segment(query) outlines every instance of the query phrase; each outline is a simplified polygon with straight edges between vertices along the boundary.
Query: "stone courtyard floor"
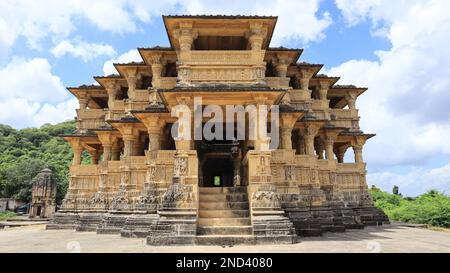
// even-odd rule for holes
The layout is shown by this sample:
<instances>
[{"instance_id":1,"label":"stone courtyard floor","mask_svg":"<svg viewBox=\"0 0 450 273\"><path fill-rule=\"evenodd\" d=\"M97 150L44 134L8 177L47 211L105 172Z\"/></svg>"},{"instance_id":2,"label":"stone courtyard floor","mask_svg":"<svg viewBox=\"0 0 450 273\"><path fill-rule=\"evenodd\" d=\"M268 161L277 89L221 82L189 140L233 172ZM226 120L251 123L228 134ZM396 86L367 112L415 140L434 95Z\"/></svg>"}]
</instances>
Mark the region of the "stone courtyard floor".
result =
<instances>
[{"instance_id":1,"label":"stone courtyard floor","mask_svg":"<svg viewBox=\"0 0 450 273\"><path fill-rule=\"evenodd\" d=\"M0 252L151 252L249 252L257 253L270 252L446 252L450 253L450 232L429 230L429 229L409 227L396 224L380 227L367 227L362 230L351 230L344 233L327 233L320 237L306 237L300 238L301 242L293 245L240 245L231 247L213 246L177 246L161 247L147 246L144 239L132 238L122 238L118 235L98 235L93 232L77 232L70 230L45 230L45 225L39 225L4 229L0 231Z\"/></svg>"}]
</instances>

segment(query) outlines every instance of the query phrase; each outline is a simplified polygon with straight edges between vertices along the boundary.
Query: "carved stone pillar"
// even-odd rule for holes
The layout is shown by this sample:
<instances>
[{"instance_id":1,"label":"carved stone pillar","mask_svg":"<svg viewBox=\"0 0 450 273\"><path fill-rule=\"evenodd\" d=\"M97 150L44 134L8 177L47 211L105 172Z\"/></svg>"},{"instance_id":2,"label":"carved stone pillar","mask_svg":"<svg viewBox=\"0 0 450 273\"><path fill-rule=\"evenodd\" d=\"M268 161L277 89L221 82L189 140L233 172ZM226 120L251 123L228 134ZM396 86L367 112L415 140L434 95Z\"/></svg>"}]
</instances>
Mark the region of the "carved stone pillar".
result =
<instances>
[{"instance_id":1,"label":"carved stone pillar","mask_svg":"<svg viewBox=\"0 0 450 273\"><path fill-rule=\"evenodd\" d=\"M304 114L299 112L297 113L281 113L281 149L292 149L292 131L294 127L296 122L296 121Z\"/></svg>"},{"instance_id":2,"label":"carved stone pillar","mask_svg":"<svg viewBox=\"0 0 450 273\"><path fill-rule=\"evenodd\" d=\"M348 108L352 110L355 109L356 109L356 96L355 94L351 92L347 92L345 96L345 99L348 105Z\"/></svg>"},{"instance_id":3,"label":"carved stone pillar","mask_svg":"<svg viewBox=\"0 0 450 273\"><path fill-rule=\"evenodd\" d=\"M269 149L269 145L270 139L267 135L267 118L268 110L267 108L268 106L258 103L257 108L257 121L256 128L257 132L256 139L254 143L254 149L258 151L266 151Z\"/></svg>"},{"instance_id":4,"label":"carved stone pillar","mask_svg":"<svg viewBox=\"0 0 450 273\"><path fill-rule=\"evenodd\" d=\"M112 131L97 131L97 135L103 147L103 162L106 162L112 159L112 148L113 144L116 140L116 136L114 135Z\"/></svg>"},{"instance_id":5,"label":"carved stone pillar","mask_svg":"<svg viewBox=\"0 0 450 273\"><path fill-rule=\"evenodd\" d=\"M302 69L301 72L301 76L299 81L301 88L301 90L306 91L310 91L309 88L309 84L310 80L313 75L313 73L311 70L307 69Z\"/></svg>"},{"instance_id":6,"label":"carved stone pillar","mask_svg":"<svg viewBox=\"0 0 450 273\"><path fill-rule=\"evenodd\" d=\"M234 147L232 148L233 164L234 171L233 178L233 186L241 186L242 177L241 176L241 170L240 172L241 166L241 159L242 161L241 153L240 149L238 147Z\"/></svg>"},{"instance_id":7,"label":"carved stone pillar","mask_svg":"<svg viewBox=\"0 0 450 273\"><path fill-rule=\"evenodd\" d=\"M326 159L329 160L334 160L333 146L335 141L335 137L330 136L326 136L325 139L325 143Z\"/></svg>"},{"instance_id":8,"label":"carved stone pillar","mask_svg":"<svg viewBox=\"0 0 450 273\"><path fill-rule=\"evenodd\" d=\"M111 82L106 85L106 89L108 96L108 107L109 109L113 108L114 102L116 98L117 93L119 90L120 86L112 82Z\"/></svg>"},{"instance_id":9,"label":"carved stone pillar","mask_svg":"<svg viewBox=\"0 0 450 273\"><path fill-rule=\"evenodd\" d=\"M198 32L194 29L192 27L192 23L187 22L185 23L180 23L180 28L174 31L174 37L177 38L180 46L180 50L183 52L192 50L191 49L194 41L198 36Z\"/></svg>"},{"instance_id":10,"label":"carved stone pillar","mask_svg":"<svg viewBox=\"0 0 450 273\"><path fill-rule=\"evenodd\" d=\"M126 77L126 78L128 85L128 96L131 101L133 101L135 98L135 92L138 80L137 76L135 75L130 75Z\"/></svg>"},{"instance_id":11,"label":"carved stone pillar","mask_svg":"<svg viewBox=\"0 0 450 273\"><path fill-rule=\"evenodd\" d=\"M110 160L111 158L112 145L106 144L108 145L103 145L103 159L102 157L103 162L106 162Z\"/></svg>"},{"instance_id":12,"label":"carved stone pillar","mask_svg":"<svg viewBox=\"0 0 450 273\"><path fill-rule=\"evenodd\" d=\"M159 115L154 113L150 116L140 117L140 118L146 127L149 136L148 151L156 151L160 149L160 137L162 129L164 125L164 121L159 119Z\"/></svg>"},{"instance_id":13,"label":"carved stone pillar","mask_svg":"<svg viewBox=\"0 0 450 273\"><path fill-rule=\"evenodd\" d=\"M124 157L131 156L133 155L133 143L135 140L136 139L132 136L124 136L123 141L124 139Z\"/></svg>"},{"instance_id":14,"label":"carved stone pillar","mask_svg":"<svg viewBox=\"0 0 450 273\"><path fill-rule=\"evenodd\" d=\"M292 128L288 127L282 127L281 130L281 141L282 139L281 145L282 143L281 148L284 149L292 149L292 145L291 136Z\"/></svg>"},{"instance_id":15,"label":"carved stone pillar","mask_svg":"<svg viewBox=\"0 0 450 273\"><path fill-rule=\"evenodd\" d=\"M287 70L289 63L289 62L286 58L280 57L276 60L275 64L275 68L277 72L277 76L283 78L285 78L287 74Z\"/></svg>"},{"instance_id":16,"label":"carved stone pillar","mask_svg":"<svg viewBox=\"0 0 450 273\"><path fill-rule=\"evenodd\" d=\"M139 144L139 132L134 126L132 123L120 123L116 125L115 125L120 132L121 133L124 144L124 150L123 155L124 157L136 155L137 144L138 146Z\"/></svg>"},{"instance_id":17,"label":"carved stone pillar","mask_svg":"<svg viewBox=\"0 0 450 273\"><path fill-rule=\"evenodd\" d=\"M318 132L320 127L320 125L311 123L306 123L304 127L305 128L300 129L302 130L303 137L305 141L305 154L310 155L314 156L315 154L314 143L314 139Z\"/></svg>"},{"instance_id":18,"label":"carved stone pillar","mask_svg":"<svg viewBox=\"0 0 450 273\"><path fill-rule=\"evenodd\" d=\"M85 110L87 108L88 102L88 98L79 98L79 105L80 109Z\"/></svg>"},{"instance_id":19,"label":"carved stone pillar","mask_svg":"<svg viewBox=\"0 0 450 273\"><path fill-rule=\"evenodd\" d=\"M365 135L361 135L359 136L355 136L354 139L351 144L352 147L354 152L355 163L363 163L363 159L362 152L363 146L367 140Z\"/></svg>"},{"instance_id":20,"label":"carved stone pillar","mask_svg":"<svg viewBox=\"0 0 450 273\"><path fill-rule=\"evenodd\" d=\"M322 139L323 144L324 142L325 148L326 159L330 161L334 161L334 144L340 132L340 130L332 129L327 129L325 132L323 137L322 138Z\"/></svg>"},{"instance_id":21,"label":"carved stone pillar","mask_svg":"<svg viewBox=\"0 0 450 273\"><path fill-rule=\"evenodd\" d=\"M81 163L81 155L83 151L83 149L81 145L77 146L72 145L73 153L73 158L72 165L80 165Z\"/></svg>"},{"instance_id":22,"label":"carved stone pillar","mask_svg":"<svg viewBox=\"0 0 450 273\"><path fill-rule=\"evenodd\" d=\"M177 150L185 150L185 151L193 149L194 142L192 133L194 129L193 105L191 105L189 97L179 97L178 99L179 107L174 115L178 118L177 123L177 127L176 136L174 136L175 145Z\"/></svg>"},{"instance_id":23,"label":"carved stone pillar","mask_svg":"<svg viewBox=\"0 0 450 273\"><path fill-rule=\"evenodd\" d=\"M112 145L112 149L111 160L114 161L119 161L120 159L121 148L118 142L117 141Z\"/></svg>"},{"instance_id":24,"label":"carved stone pillar","mask_svg":"<svg viewBox=\"0 0 450 273\"><path fill-rule=\"evenodd\" d=\"M338 163L344 163L344 159L346 150L348 149L348 145L342 145L340 146L335 149L335 153L337 158Z\"/></svg>"},{"instance_id":25,"label":"carved stone pillar","mask_svg":"<svg viewBox=\"0 0 450 273\"><path fill-rule=\"evenodd\" d=\"M151 56L150 60L152 72L152 86L153 88L157 88L161 86L161 76L164 63L163 63L161 54L156 54L152 56Z\"/></svg>"},{"instance_id":26,"label":"carved stone pillar","mask_svg":"<svg viewBox=\"0 0 450 273\"><path fill-rule=\"evenodd\" d=\"M81 163L81 156L84 149L79 139L67 139L67 140L71 146L73 152L73 156L72 165L80 165Z\"/></svg>"},{"instance_id":27,"label":"carved stone pillar","mask_svg":"<svg viewBox=\"0 0 450 273\"><path fill-rule=\"evenodd\" d=\"M352 146L354 153L355 163L363 163L362 151L362 147L364 147L361 145L356 144L352 145Z\"/></svg>"},{"instance_id":28,"label":"carved stone pillar","mask_svg":"<svg viewBox=\"0 0 450 273\"><path fill-rule=\"evenodd\" d=\"M259 23L252 23L250 26L250 30L247 34L247 37L252 51L253 50L261 50L262 46L263 40L267 32L267 30Z\"/></svg>"},{"instance_id":29,"label":"carved stone pillar","mask_svg":"<svg viewBox=\"0 0 450 273\"><path fill-rule=\"evenodd\" d=\"M320 81L319 92L319 99L323 101L325 101L327 100L327 96L328 90L330 86L330 83L327 81Z\"/></svg>"}]
</instances>

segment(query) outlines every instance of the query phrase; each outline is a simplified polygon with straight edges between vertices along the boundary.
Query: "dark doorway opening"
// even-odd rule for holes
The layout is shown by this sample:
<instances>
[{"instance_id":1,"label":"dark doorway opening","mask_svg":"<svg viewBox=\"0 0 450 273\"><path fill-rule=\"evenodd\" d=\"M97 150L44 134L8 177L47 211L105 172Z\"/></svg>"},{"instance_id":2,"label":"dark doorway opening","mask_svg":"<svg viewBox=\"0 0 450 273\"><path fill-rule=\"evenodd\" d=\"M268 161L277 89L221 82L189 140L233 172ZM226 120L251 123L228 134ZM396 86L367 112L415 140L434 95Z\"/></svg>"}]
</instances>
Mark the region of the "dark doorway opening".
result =
<instances>
[{"instance_id":1,"label":"dark doorway opening","mask_svg":"<svg viewBox=\"0 0 450 273\"><path fill-rule=\"evenodd\" d=\"M41 212L42 208L41 206L37 206L37 211L36 216L40 217L41 216Z\"/></svg>"},{"instance_id":2,"label":"dark doorway opening","mask_svg":"<svg viewBox=\"0 0 450 273\"><path fill-rule=\"evenodd\" d=\"M224 155L206 155L205 161L202 167L202 171L203 177L201 186L208 187L232 187L233 185L234 168L232 159L228 156Z\"/></svg>"}]
</instances>

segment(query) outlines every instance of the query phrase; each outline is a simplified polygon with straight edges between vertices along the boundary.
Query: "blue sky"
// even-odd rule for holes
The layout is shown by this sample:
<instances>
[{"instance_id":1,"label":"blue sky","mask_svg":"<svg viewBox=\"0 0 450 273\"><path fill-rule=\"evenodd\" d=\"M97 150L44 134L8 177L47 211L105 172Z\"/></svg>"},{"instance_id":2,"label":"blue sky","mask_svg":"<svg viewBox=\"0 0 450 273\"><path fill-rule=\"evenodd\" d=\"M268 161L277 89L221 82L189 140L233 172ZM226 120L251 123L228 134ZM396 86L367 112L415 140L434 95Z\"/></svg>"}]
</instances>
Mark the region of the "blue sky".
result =
<instances>
[{"instance_id":1,"label":"blue sky","mask_svg":"<svg viewBox=\"0 0 450 273\"><path fill-rule=\"evenodd\" d=\"M342 77L339 84L354 84L370 88L358 101L357 106L360 110L362 130L378 135L366 144L364 156L368 166L368 182L389 191L397 184L405 195L415 196L433 187L450 194L450 113L447 106L450 102L450 70L449 66L450 54L446 48L450 48L450 18L446 11L450 7L448 1L432 0L395 1L375 0L341 0L331 1L307 0L246 1L162 0L158 1L130 0L107 1L103 0L57 1L5 0L0 3L0 80L4 83L0 93L0 122L19 128L58 122L75 117L77 102L63 87L94 83L92 76L112 73L111 63L139 60L135 48L168 44L161 14L254 14L279 16L272 46L298 47L306 49L300 60L325 64L324 73ZM351 150L346 155L351 158Z\"/></svg>"}]
</instances>

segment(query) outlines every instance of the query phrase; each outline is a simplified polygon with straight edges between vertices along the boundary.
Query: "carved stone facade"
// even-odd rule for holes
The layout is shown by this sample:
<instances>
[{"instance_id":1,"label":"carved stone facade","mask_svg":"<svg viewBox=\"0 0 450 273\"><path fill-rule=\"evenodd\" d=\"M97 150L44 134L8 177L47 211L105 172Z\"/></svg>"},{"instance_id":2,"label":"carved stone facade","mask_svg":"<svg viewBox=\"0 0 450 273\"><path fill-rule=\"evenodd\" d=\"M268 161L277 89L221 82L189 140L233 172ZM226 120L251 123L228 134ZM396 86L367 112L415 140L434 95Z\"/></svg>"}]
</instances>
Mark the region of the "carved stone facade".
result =
<instances>
[{"instance_id":1,"label":"carved stone facade","mask_svg":"<svg viewBox=\"0 0 450 273\"><path fill-rule=\"evenodd\" d=\"M319 235L325 231L343 231L348 228L361 228L365 225L388 223L383 212L375 208L367 190L366 169L362 153L365 141L374 136L360 130L356 100L367 88L335 85L339 78L317 74L323 65L298 62L303 49L269 48L277 17L241 16L163 16L171 47L138 48L144 61L114 65L119 74L93 78L101 85L67 88L81 101L77 113L77 129L73 134L63 136L73 148L74 156L70 172L70 185L61 209L47 228L72 228L147 238L149 244L182 244L295 243L298 235ZM193 111L195 97L201 97L203 106L216 105L224 109L228 105L280 106L278 131L281 139L278 147L271 147L271 139L263 136L229 141L190 140L182 134L196 130L197 123L172 128L177 118L170 113L179 104ZM81 165L81 154L85 150L92 156L92 165ZM257 128L270 128L269 119L265 117L255 120ZM345 154L352 147L355 162L344 162Z\"/></svg>"}]
</instances>

